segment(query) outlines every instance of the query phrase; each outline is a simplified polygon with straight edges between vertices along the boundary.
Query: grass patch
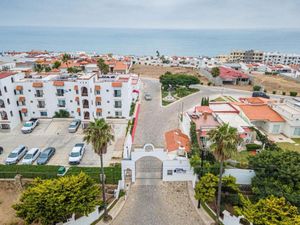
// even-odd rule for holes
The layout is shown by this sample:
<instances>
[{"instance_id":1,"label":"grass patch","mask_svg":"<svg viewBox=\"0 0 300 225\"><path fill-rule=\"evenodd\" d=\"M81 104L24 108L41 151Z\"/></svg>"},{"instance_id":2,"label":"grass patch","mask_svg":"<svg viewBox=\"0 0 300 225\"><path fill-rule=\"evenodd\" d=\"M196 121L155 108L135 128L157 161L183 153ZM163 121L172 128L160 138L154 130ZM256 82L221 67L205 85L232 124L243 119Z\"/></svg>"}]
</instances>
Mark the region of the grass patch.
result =
<instances>
[{"instance_id":1,"label":"grass patch","mask_svg":"<svg viewBox=\"0 0 300 225\"><path fill-rule=\"evenodd\" d=\"M246 166L248 165L248 157L252 155L253 153L251 151L247 151L245 150L240 152L239 152L232 157L230 158L233 160L234 160L238 161L241 165Z\"/></svg>"},{"instance_id":2,"label":"grass patch","mask_svg":"<svg viewBox=\"0 0 300 225\"><path fill-rule=\"evenodd\" d=\"M211 100L211 102L226 102L226 100L222 97L218 97L218 98Z\"/></svg>"},{"instance_id":3,"label":"grass patch","mask_svg":"<svg viewBox=\"0 0 300 225\"><path fill-rule=\"evenodd\" d=\"M66 175L75 175L81 173L79 172L83 172L85 173L95 180L95 181L99 183L100 181L100 167L78 167L74 166L74 167L69 168ZM119 165L115 165L117 166L108 167L104 167L104 172L106 176L106 183L109 184L116 184L119 182L117 181L121 179L121 166Z\"/></svg>"},{"instance_id":4,"label":"grass patch","mask_svg":"<svg viewBox=\"0 0 300 225\"><path fill-rule=\"evenodd\" d=\"M276 143L277 145L278 146L284 150L293 151L299 152L300 154L300 138L291 139L296 142L295 143L291 143L285 142Z\"/></svg>"},{"instance_id":5,"label":"grass patch","mask_svg":"<svg viewBox=\"0 0 300 225\"><path fill-rule=\"evenodd\" d=\"M24 178L34 178L39 177L43 179L45 179L56 178L58 169L61 166L35 165L0 165L0 178L14 178L17 174L21 174Z\"/></svg>"},{"instance_id":6,"label":"grass patch","mask_svg":"<svg viewBox=\"0 0 300 225\"><path fill-rule=\"evenodd\" d=\"M6 178L4 179L14 178L17 174L21 174L25 178L34 178L39 177L42 179L46 179L57 178L57 173L60 166L42 165L0 165L0 178ZM74 175L78 174L82 171L91 177L97 182L100 182L100 167L83 167L71 166L68 171L66 175ZM121 177L121 166L119 165L109 167L105 167L104 172L106 176L106 184L117 184Z\"/></svg>"},{"instance_id":7,"label":"grass patch","mask_svg":"<svg viewBox=\"0 0 300 225\"><path fill-rule=\"evenodd\" d=\"M174 102L181 98L185 97L191 94L195 93L199 91L199 89L195 88L177 87L176 89L171 91L171 95L177 100L173 101ZM168 101L167 101L163 99L164 98L168 96L169 92L170 91L164 90L162 87L161 94L162 96L162 105L165 106L171 103L173 103Z\"/></svg>"}]
</instances>

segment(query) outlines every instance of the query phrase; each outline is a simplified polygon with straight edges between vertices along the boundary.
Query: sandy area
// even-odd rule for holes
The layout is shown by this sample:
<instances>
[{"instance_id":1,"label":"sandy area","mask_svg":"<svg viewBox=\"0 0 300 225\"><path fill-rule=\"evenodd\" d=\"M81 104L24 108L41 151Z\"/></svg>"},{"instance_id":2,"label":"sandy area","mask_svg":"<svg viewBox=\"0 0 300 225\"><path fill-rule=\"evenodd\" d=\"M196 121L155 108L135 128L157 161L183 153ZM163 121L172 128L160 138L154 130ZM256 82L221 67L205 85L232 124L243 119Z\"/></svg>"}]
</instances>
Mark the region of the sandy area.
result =
<instances>
[{"instance_id":1,"label":"sandy area","mask_svg":"<svg viewBox=\"0 0 300 225\"><path fill-rule=\"evenodd\" d=\"M15 190L9 189L8 190L0 189L0 224L3 225L23 225L24 223L19 219L15 216L15 211L12 207L13 204L16 203L17 199L18 199L19 195Z\"/></svg>"},{"instance_id":2,"label":"sandy area","mask_svg":"<svg viewBox=\"0 0 300 225\"><path fill-rule=\"evenodd\" d=\"M139 74L142 77L158 78L163 74L169 71L170 72L175 74L177 73L181 73L193 75L199 77L200 81L204 83L205 84L207 84L208 80L204 77L199 75L201 74L196 70L192 68L175 67L159 66L139 65L133 65L133 66L130 71L133 73Z\"/></svg>"}]
</instances>

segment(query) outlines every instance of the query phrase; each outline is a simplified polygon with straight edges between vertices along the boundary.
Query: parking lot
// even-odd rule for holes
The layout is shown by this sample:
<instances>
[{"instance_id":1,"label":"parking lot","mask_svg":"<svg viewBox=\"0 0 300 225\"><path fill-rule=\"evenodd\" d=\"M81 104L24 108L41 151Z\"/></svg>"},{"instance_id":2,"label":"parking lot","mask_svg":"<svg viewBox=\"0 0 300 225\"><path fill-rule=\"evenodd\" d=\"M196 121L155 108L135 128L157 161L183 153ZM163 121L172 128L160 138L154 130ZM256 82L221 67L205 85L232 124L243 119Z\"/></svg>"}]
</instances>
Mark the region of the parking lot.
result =
<instances>
[{"instance_id":1,"label":"parking lot","mask_svg":"<svg viewBox=\"0 0 300 225\"><path fill-rule=\"evenodd\" d=\"M43 119L35 129L29 134L23 134L21 131L22 124L10 132L0 132L0 146L4 147L4 152L0 156L0 163L4 164L7 157L11 151L21 144L27 146L28 149L36 147L42 150L47 147L52 147L56 148L56 153L47 164L52 165L59 165L68 166L68 160L69 154L75 144L83 142L83 131L80 126L76 133L68 133L68 127L72 119ZM127 122L119 121L111 123L114 131L115 141L109 145L107 154L104 155L104 165L108 166L112 163L117 161L122 155L123 144ZM100 162L98 155L95 154L91 146L87 145L85 153L80 164L82 166L99 166Z\"/></svg>"}]
</instances>

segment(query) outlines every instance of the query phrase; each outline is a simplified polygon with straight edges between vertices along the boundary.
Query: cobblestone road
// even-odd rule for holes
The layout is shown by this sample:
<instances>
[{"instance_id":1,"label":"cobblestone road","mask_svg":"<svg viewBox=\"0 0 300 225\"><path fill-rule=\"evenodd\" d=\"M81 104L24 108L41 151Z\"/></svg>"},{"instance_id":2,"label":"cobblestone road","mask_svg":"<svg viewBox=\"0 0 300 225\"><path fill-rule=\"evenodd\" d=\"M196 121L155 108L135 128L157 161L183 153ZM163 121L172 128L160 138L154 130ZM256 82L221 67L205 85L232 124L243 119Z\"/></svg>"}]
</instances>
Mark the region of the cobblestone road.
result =
<instances>
[{"instance_id":1,"label":"cobblestone road","mask_svg":"<svg viewBox=\"0 0 300 225\"><path fill-rule=\"evenodd\" d=\"M132 186L127 200L121 212L111 224L116 225L200 225L204 224L190 201L188 194L187 184L184 182L166 182L158 181L158 184L154 185L140 185L138 180L137 183Z\"/></svg>"}]
</instances>

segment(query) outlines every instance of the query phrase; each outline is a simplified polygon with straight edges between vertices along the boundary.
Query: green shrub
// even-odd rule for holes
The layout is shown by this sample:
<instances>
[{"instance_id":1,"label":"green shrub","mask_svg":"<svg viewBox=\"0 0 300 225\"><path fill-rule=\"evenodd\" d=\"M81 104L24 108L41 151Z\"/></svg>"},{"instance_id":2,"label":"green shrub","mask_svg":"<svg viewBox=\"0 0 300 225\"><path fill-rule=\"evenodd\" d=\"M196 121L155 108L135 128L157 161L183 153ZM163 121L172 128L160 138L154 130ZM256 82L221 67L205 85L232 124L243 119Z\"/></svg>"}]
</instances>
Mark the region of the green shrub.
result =
<instances>
[{"instance_id":1,"label":"green shrub","mask_svg":"<svg viewBox=\"0 0 300 225\"><path fill-rule=\"evenodd\" d=\"M256 149L261 149L262 146L254 143L250 143L252 144L246 144L246 147L247 151L258 150Z\"/></svg>"},{"instance_id":2,"label":"green shrub","mask_svg":"<svg viewBox=\"0 0 300 225\"><path fill-rule=\"evenodd\" d=\"M290 94L290 96L294 96L293 97L297 96L297 92L293 91L291 91Z\"/></svg>"},{"instance_id":3,"label":"green shrub","mask_svg":"<svg viewBox=\"0 0 300 225\"><path fill-rule=\"evenodd\" d=\"M61 109L57 112L55 112L55 114L53 118L69 118L70 117L70 113L68 111Z\"/></svg>"},{"instance_id":4,"label":"green shrub","mask_svg":"<svg viewBox=\"0 0 300 225\"><path fill-rule=\"evenodd\" d=\"M276 94L276 91L271 92L274 94Z\"/></svg>"},{"instance_id":5,"label":"green shrub","mask_svg":"<svg viewBox=\"0 0 300 225\"><path fill-rule=\"evenodd\" d=\"M260 91L261 90L261 86L256 85L254 86L253 87L253 91Z\"/></svg>"},{"instance_id":6,"label":"green shrub","mask_svg":"<svg viewBox=\"0 0 300 225\"><path fill-rule=\"evenodd\" d=\"M282 95L286 95L286 92L284 91L283 90Z\"/></svg>"}]
</instances>

